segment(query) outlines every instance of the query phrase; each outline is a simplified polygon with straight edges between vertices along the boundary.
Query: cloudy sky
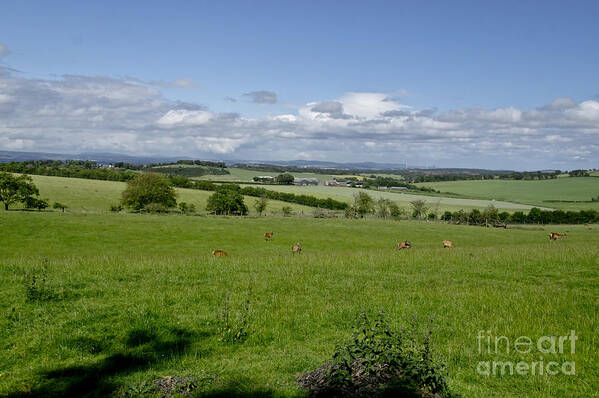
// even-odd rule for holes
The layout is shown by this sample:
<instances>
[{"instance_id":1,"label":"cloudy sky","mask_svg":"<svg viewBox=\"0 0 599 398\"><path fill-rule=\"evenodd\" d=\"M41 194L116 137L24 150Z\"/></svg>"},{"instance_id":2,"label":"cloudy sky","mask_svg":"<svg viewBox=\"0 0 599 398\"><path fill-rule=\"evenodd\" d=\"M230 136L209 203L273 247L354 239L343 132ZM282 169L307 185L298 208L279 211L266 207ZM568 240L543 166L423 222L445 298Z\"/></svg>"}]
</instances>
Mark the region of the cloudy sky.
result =
<instances>
[{"instance_id":1,"label":"cloudy sky","mask_svg":"<svg viewBox=\"0 0 599 398\"><path fill-rule=\"evenodd\" d=\"M473 167L523 169L599 167L599 2L504 1L500 2L273 2L117 2L18 1L2 3L0 15L0 150L76 153L93 151L215 159L274 160L293 159L391 162L444 167Z\"/></svg>"}]
</instances>

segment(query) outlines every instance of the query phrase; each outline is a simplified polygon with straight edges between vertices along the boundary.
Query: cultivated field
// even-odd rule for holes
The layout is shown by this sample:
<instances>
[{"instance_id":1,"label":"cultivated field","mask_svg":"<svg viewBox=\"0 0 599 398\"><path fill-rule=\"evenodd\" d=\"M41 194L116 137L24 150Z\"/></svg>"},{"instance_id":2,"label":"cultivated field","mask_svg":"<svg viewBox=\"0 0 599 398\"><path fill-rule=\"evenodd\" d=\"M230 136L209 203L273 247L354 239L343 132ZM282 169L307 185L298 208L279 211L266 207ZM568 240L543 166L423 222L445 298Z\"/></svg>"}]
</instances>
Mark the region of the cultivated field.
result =
<instances>
[{"instance_id":1,"label":"cultivated field","mask_svg":"<svg viewBox=\"0 0 599 398\"><path fill-rule=\"evenodd\" d=\"M571 201L588 201L599 196L599 177L577 177L575 178L560 178L548 180L534 180L530 181L518 180L502 180L460 181L423 183L417 185L429 187L445 192L450 192L476 198L515 201L521 203L552 208L574 210L599 209L599 202L575 203Z\"/></svg>"},{"instance_id":2,"label":"cultivated field","mask_svg":"<svg viewBox=\"0 0 599 398\"><path fill-rule=\"evenodd\" d=\"M433 315L433 347L447 362L450 388L464 397L524 397L593 396L599 389L599 344L596 332L599 327L599 229L566 226L513 230L502 230L428 223L371 220L196 217L123 214L47 213L10 211L0 213L0 307L0 396L86 394L140 395L149 390L153 379L165 376L192 376L198 381L199 389L207 396L302 396L295 383L296 374L319 366L330 357L336 345L348 338L357 315L362 310L374 313L383 308L395 329L410 322L415 314L421 326ZM502 353L492 356L477 351L477 335L482 329L513 340L520 336L566 335L573 329L579 337L575 354L543 354L543 361L575 361L576 375L483 376L476 373L477 362L491 360L538 361L539 354ZM238 344L220 342L219 320L229 294L228 313L236 320L249 297L247 340ZM552 230L568 233L568 239L550 243L546 235ZM414 248L398 252L394 243L409 238ZM214 260L209 253L214 249L226 249L231 256ZM300 240L305 252L293 257L289 246ZM441 240L451 238L457 248L441 249ZM274 230L274 241L265 242L262 233Z\"/></svg>"},{"instance_id":3,"label":"cultivated field","mask_svg":"<svg viewBox=\"0 0 599 398\"><path fill-rule=\"evenodd\" d=\"M500 201L473 199L442 197L395 192L384 191L364 190L346 187L311 186L277 185L264 186L264 188L283 192L311 195L322 198L330 197L335 200L344 201L349 203L353 201L354 195L361 191L367 193L377 199L381 197L397 202L401 206L410 210L410 202L416 200L425 200L432 209L438 205L440 211L448 210L453 211L461 209L469 210L475 208L484 209L491 205L501 210L513 211L530 209L533 206L522 204ZM540 206L546 208L549 206Z\"/></svg>"}]
</instances>

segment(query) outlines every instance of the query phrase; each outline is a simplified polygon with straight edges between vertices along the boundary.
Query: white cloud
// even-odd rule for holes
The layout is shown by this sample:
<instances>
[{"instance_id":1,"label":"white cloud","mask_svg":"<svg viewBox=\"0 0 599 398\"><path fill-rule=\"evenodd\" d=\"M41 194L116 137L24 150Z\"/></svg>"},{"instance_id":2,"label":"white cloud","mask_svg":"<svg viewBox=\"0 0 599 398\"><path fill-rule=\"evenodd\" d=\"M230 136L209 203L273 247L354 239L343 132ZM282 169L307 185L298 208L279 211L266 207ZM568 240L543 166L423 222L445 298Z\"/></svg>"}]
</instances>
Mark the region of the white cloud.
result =
<instances>
[{"instance_id":1,"label":"white cloud","mask_svg":"<svg viewBox=\"0 0 599 398\"><path fill-rule=\"evenodd\" d=\"M348 93L340 98L338 102L341 102L346 113L353 115L359 118L374 118L385 112L394 111L410 108L408 106L399 104L390 98L387 94L379 93Z\"/></svg>"},{"instance_id":2,"label":"white cloud","mask_svg":"<svg viewBox=\"0 0 599 398\"><path fill-rule=\"evenodd\" d=\"M201 110L197 111L193 111L181 109L176 110L170 110L156 122L157 124L164 127L179 126L199 126L205 124L212 119L213 115L211 112Z\"/></svg>"},{"instance_id":3,"label":"white cloud","mask_svg":"<svg viewBox=\"0 0 599 398\"><path fill-rule=\"evenodd\" d=\"M253 118L231 113L214 112L199 104L167 101L156 87L128 78L119 79L68 75L58 79L27 79L0 66L0 149L31 150L73 153L84 151L112 151L161 155L204 156L217 154L249 159L280 159L302 157L307 159L352 160L370 160L402 163L406 158L411 163L429 164L440 162L447 166L478 166L512 168L548 168L554 165L582 165L599 158L599 102L594 99L578 103L570 99L560 98L534 109L500 108L495 109L471 108L451 110L439 113L432 109L416 110L385 93L348 93L337 98L310 102L293 111L271 116Z\"/></svg>"}]
</instances>

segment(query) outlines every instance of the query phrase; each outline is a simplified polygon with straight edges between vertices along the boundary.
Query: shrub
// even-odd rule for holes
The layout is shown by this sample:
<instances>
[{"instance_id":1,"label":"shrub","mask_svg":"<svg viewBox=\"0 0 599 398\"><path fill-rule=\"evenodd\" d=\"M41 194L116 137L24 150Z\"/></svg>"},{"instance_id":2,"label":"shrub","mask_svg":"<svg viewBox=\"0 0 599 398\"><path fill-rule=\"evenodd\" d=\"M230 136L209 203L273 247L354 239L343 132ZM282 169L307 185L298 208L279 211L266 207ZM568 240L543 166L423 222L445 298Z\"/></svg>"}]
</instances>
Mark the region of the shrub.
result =
<instances>
[{"instance_id":1,"label":"shrub","mask_svg":"<svg viewBox=\"0 0 599 398\"><path fill-rule=\"evenodd\" d=\"M186 214L190 214L195 213L196 209L194 204L189 204L185 202L180 202L178 206L179 210L183 213Z\"/></svg>"},{"instance_id":2,"label":"shrub","mask_svg":"<svg viewBox=\"0 0 599 398\"><path fill-rule=\"evenodd\" d=\"M390 216L397 219L405 215L405 210L401 208L394 202L390 202L389 205L389 210Z\"/></svg>"},{"instance_id":3,"label":"shrub","mask_svg":"<svg viewBox=\"0 0 599 398\"><path fill-rule=\"evenodd\" d=\"M109 211L114 212L118 212L122 211L122 205L118 204L111 204L109 207Z\"/></svg>"},{"instance_id":4,"label":"shrub","mask_svg":"<svg viewBox=\"0 0 599 398\"><path fill-rule=\"evenodd\" d=\"M164 205L161 203L150 203L146 205L145 205L143 209L141 209L145 212L150 213L166 213L168 212L168 208Z\"/></svg>"},{"instance_id":5,"label":"shrub","mask_svg":"<svg viewBox=\"0 0 599 398\"><path fill-rule=\"evenodd\" d=\"M219 321L219 341L226 343L242 343L246 341L249 336L250 305L252 290L252 281L250 280L247 293L247 298L237 316L232 315L230 300L230 292L226 293L224 298Z\"/></svg>"},{"instance_id":6,"label":"shrub","mask_svg":"<svg viewBox=\"0 0 599 398\"><path fill-rule=\"evenodd\" d=\"M335 396L339 397L352 396L412 396L416 397L433 396L445 397L450 396L446 381L446 374L444 365L435 359L432 350L430 324L423 338L417 338L416 322L414 321L410 329L397 332L390 328L382 312L371 320L364 311L358 318L351 341L337 348L331 360L319 368L300 376L298 381L301 387L309 391L312 396Z\"/></svg>"},{"instance_id":7,"label":"shrub","mask_svg":"<svg viewBox=\"0 0 599 398\"><path fill-rule=\"evenodd\" d=\"M49 301L58 298L58 295L53 287L47 282L48 276L47 265L45 264L40 268L35 268L31 270L25 275L24 282L26 300L30 302L39 301Z\"/></svg>"},{"instance_id":8,"label":"shrub","mask_svg":"<svg viewBox=\"0 0 599 398\"><path fill-rule=\"evenodd\" d=\"M331 217L329 213L324 209L318 207L314 209L313 216L315 218L329 218Z\"/></svg>"},{"instance_id":9,"label":"shrub","mask_svg":"<svg viewBox=\"0 0 599 398\"><path fill-rule=\"evenodd\" d=\"M63 213L67 207L68 208L69 207L61 203L57 202L55 202L52 207L55 209L60 209Z\"/></svg>"},{"instance_id":10,"label":"shrub","mask_svg":"<svg viewBox=\"0 0 599 398\"><path fill-rule=\"evenodd\" d=\"M390 216L390 206L392 202L390 200L382 198L379 198L376 202L376 212L378 217L381 218L386 218Z\"/></svg>"},{"instance_id":11,"label":"shrub","mask_svg":"<svg viewBox=\"0 0 599 398\"><path fill-rule=\"evenodd\" d=\"M415 218L421 219L426 216L428 211L430 208L426 203L424 200L415 200L411 202L411 205L413 209L412 216Z\"/></svg>"},{"instance_id":12,"label":"shrub","mask_svg":"<svg viewBox=\"0 0 599 398\"><path fill-rule=\"evenodd\" d=\"M356 207L353 205L349 206L344 210L344 216L349 219L358 218L358 215Z\"/></svg>"},{"instance_id":13,"label":"shrub","mask_svg":"<svg viewBox=\"0 0 599 398\"><path fill-rule=\"evenodd\" d=\"M375 211L373 198L365 192L360 192L354 195L354 202L353 206L358 216L363 217L368 214L372 214Z\"/></svg>"},{"instance_id":14,"label":"shrub","mask_svg":"<svg viewBox=\"0 0 599 398\"><path fill-rule=\"evenodd\" d=\"M289 206L283 206L281 210L283 215L286 217L288 217L292 215L293 213L293 211L291 207Z\"/></svg>"},{"instance_id":15,"label":"shrub","mask_svg":"<svg viewBox=\"0 0 599 398\"><path fill-rule=\"evenodd\" d=\"M268 199L265 197L261 197L255 202L254 206L255 210L259 213L260 216L262 216L262 214L266 209L268 205Z\"/></svg>"}]
</instances>

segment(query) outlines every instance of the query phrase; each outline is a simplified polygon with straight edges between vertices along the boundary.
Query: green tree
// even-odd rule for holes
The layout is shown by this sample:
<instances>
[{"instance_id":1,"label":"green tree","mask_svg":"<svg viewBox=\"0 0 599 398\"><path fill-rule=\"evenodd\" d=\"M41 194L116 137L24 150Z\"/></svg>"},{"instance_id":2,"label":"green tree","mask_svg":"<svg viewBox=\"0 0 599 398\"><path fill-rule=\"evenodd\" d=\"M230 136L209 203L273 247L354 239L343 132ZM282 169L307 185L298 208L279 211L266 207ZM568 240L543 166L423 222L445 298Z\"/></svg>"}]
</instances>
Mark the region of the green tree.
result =
<instances>
[{"instance_id":1,"label":"green tree","mask_svg":"<svg viewBox=\"0 0 599 398\"><path fill-rule=\"evenodd\" d=\"M68 206L58 202L55 202L52 207L55 209L60 209L63 213L67 207L68 209Z\"/></svg>"},{"instance_id":2,"label":"green tree","mask_svg":"<svg viewBox=\"0 0 599 398\"><path fill-rule=\"evenodd\" d=\"M376 212L378 217L382 218L386 218L390 216L390 209L391 201L387 199L383 198L379 198L376 202Z\"/></svg>"},{"instance_id":3,"label":"green tree","mask_svg":"<svg viewBox=\"0 0 599 398\"><path fill-rule=\"evenodd\" d=\"M289 206L283 206L281 210L282 210L283 215L286 217L291 216L293 212L291 207Z\"/></svg>"},{"instance_id":4,"label":"green tree","mask_svg":"<svg viewBox=\"0 0 599 398\"><path fill-rule=\"evenodd\" d=\"M424 200L415 200L411 202L411 205L413 209L413 217L416 218L421 219L427 215L428 211L430 208L429 207Z\"/></svg>"},{"instance_id":5,"label":"green tree","mask_svg":"<svg viewBox=\"0 0 599 398\"><path fill-rule=\"evenodd\" d=\"M391 217L395 218L399 218L405 214L405 213L404 209L399 207L395 202L389 202L389 212Z\"/></svg>"},{"instance_id":6,"label":"green tree","mask_svg":"<svg viewBox=\"0 0 599 398\"><path fill-rule=\"evenodd\" d=\"M178 205L179 209L182 213L187 214L195 213L195 206L193 203L189 204L185 202L180 202Z\"/></svg>"},{"instance_id":7,"label":"green tree","mask_svg":"<svg viewBox=\"0 0 599 398\"><path fill-rule=\"evenodd\" d=\"M206 209L209 212L219 215L246 215L248 211L246 204L245 204L243 195L239 192L239 188L237 185L237 189L233 189L225 187L219 187L217 191L208 198Z\"/></svg>"},{"instance_id":8,"label":"green tree","mask_svg":"<svg viewBox=\"0 0 599 398\"><path fill-rule=\"evenodd\" d=\"M285 174L281 174L276 177L275 180L277 183L285 185L289 185L293 184L294 180L294 176L293 175L288 173L283 173Z\"/></svg>"},{"instance_id":9,"label":"green tree","mask_svg":"<svg viewBox=\"0 0 599 398\"><path fill-rule=\"evenodd\" d=\"M141 173L127 183L127 187L122 194L122 204L135 210L141 210L149 204L158 204L168 209L176 206L176 193L169 180L163 175L155 173Z\"/></svg>"},{"instance_id":10,"label":"green tree","mask_svg":"<svg viewBox=\"0 0 599 398\"><path fill-rule=\"evenodd\" d=\"M265 197L259 197L254 204L254 205L255 210L260 214L258 215L262 216L262 213L266 210L268 203L268 199Z\"/></svg>"},{"instance_id":11,"label":"green tree","mask_svg":"<svg viewBox=\"0 0 599 398\"><path fill-rule=\"evenodd\" d=\"M39 195L39 191L35 185L34 185L31 177L27 175L15 176L12 173L0 172L0 201L4 203L5 210L9 210L9 206L17 202L24 202L28 199Z\"/></svg>"},{"instance_id":12,"label":"green tree","mask_svg":"<svg viewBox=\"0 0 599 398\"><path fill-rule=\"evenodd\" d=\"M38 209L38 211L45 209L49 206L48 201L44 199L39 199L32 196L30 196L25 199L24 204L25 202L25 207L29 209Z\"/></svg>"},{"instance_id":13,"label":"green tree","mask_svg":"<svg viewBox=\"0 0 599 398\"><path fill-rule=\"evenodd\" d=\"M499 212L492 204L487 207L483 213L483 216L485 220L485 225L488 226L489 224L493 224L499 221Z\"/></svg>"},{"instance_id":14,"label":"green tree","mask_svg":"<svg viewBox=\"0 0 599 398\"><path fill-rule=\"evenodd\" d=\"M354 195L354 205L356 213L362 218L368 214L374 213L374 201L371 196L364 192L360 192Z\"/></svg>"}]
</instances>

